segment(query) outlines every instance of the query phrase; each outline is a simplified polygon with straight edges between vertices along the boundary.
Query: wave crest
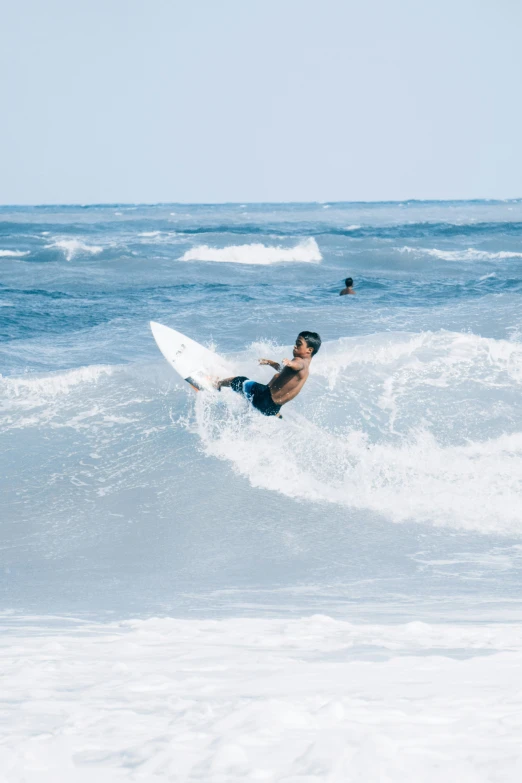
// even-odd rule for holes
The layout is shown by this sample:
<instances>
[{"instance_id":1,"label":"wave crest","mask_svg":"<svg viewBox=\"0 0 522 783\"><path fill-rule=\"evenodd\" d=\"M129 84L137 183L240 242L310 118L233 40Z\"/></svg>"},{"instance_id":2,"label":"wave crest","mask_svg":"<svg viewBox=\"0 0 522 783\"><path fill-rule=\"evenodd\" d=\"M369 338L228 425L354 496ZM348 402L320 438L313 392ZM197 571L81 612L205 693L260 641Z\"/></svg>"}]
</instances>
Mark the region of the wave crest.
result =
<instances>
[{"instance_id":1,"label":"wave crest","mask_svg":"<svg viewBox=\"0 0 522 783\"><path fill-rule=\"evenodd\" d=\"M0 250L0 257L22 257L26 256L30 254L30 251L8 250Z\"/></svg>"},{"instance_id":2,"label":"wave crest","mask_svg":"<svg viewBox=\"0 0 522 783\"><path fill-rule=\"evenodd\" d=\"M179 260L184 261L203 261L257 265L266 265L289 262L312 263L319 263L323 259L315 238L309 238L290 248L286 248L279 246L269 246L259 243L240 245L233 245L222 248L211 247L207 245L198 246L184 253Z\"/></svg>"},{"instance_id":3,"label":"wave crest","mask_svg":"<svg viewBox=\"0 0 522 783\"><path fill-rule=\"evenodd\" d=\"M56 248L63 251L67 261L71 261L76 256L80 254L88 254L95 255L101 253L103 249L103 246L89 245L78 239L60 239L45 246L48 248Z\"/></svg>"},{"instance_id":4,"label":"wave crest","mask_svg":"<svg viewBox=\"0 0 522 783\"><path fill-rule=\"evenodd\" d=\"M56 415L64 410L65 398L79 388L81 395L84 384L95 384L102 378L113 374L114 368L108 365L92 365L66 371L34 376L0 377L0 429L5 430L23 428L29 426L39 426L53 420ZM75 401L68 403L73 410Z\"/></svg>"},{"instance_id":5,"label":"wave crest","mask_svg":"<svg viewBox=\"0 0 522 783\"><path fill-rule=\"evenodd\" d=\"M469 248L465 250L454 251L440 250L436 248L417 248L409 246L405 246L397 249L400 253L408 253L431 256L442 260L455 261L496 260L500 260L510 258L522 258L522 252L510 251L491 252L478 250L473 248Z\"/></svg>"}]
</instances>

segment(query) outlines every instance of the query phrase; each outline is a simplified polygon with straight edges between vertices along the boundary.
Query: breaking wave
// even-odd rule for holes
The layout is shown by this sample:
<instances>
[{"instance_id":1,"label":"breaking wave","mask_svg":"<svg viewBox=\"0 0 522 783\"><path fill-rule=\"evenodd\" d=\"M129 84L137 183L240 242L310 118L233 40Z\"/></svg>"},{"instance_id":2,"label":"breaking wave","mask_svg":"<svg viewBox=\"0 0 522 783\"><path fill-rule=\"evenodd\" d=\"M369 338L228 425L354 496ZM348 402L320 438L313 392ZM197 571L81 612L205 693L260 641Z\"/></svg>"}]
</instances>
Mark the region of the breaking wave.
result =
<instances>
[{"instance_id":1,"label":"breaking wave","mask_svg":"<svg viewBox=\"0 0 522 783\"><path fill-rule=\"evenodd\" d=\"M440 250L436 248L418 248L409 246L405 246L397 249L402 253L410 253L420 255L428 255L442 260L455 261L471 261L494 260L500 260L510 258L522 258L522 252L509 251L491 252L483 251L471 248L456 251Z\"/></svg>"},{"instance_id":2,"label":"breaking wave","mask_svg":"<svg viewBox=\"0 0 522 783\"><path fill-rule=\"evenodd\" d=\"M79 402L76 398L65 404L65 398L77 389L81 397L86 385L91 385L112 374L114 369L110 366L94 365L70 370L42 375L35 375L8 377L0 376L0 430L17 429L49 423L65 410L64 405L75 412Z\"/></svg>"},{"instance_id":3,"label":"breaking wave","mask_svg":"<svg viewBox=\"0 0 522 783\"><path fill-rule=\"evenodd\" d=\"M366 338L345 338L327 345L316 361L307 389L281 421L266 419L248 410L229 392L229 408L224 415L216 398L199 396L196 406L198 429L205 451L210 455L231 461L236 472L247 477L252 485L276 491L293 498L375 512L395 522L414 521L484 532L522 533L522 407L519 400L522 382L522 344L442 331L415 335L376 335Z\"/></svg>"},{"instance_id":4,"label":"breaking wave","mask_svg":"<svg viewBox=\"0 0 522 783\"><path fill-rule=\"evenodd\" d=\"M0 377L0 387L6 398L20 398L26 395L39 395L42 400L64 394L77 385L90 382L95 382L102 376L112 373L112 367L100 365L101 366L92 366L82 367L66 371L37 376Z\"/></svg>"},{"instance_id":5,"label":"breaking wave","mask_svg":"<svg viewBox=\"0 0 522 783\"><path fill-rule=\"evenodd\" d=\"M0 250L0 257L22 257L26 256L30 254L30 251L8 250Z\"/></svg>"},{"instance_id":6,"label":"breaking wave","mask_svg":"<svg viewBox=\"0 0 522 783\"><path fill-rule=\"evenodd\" d=\"M67 261L71 261L76 256L82 254L88 254L95 255L101 253L103 249L103 247L96 245L89 245L82 241L77 239L60 239L45 246L48 248L56 248L63 251L64 254Z\"/></svg>"},{"instance_id":7,"label":"breaking wave","mask_svg":"<svg viewBox=\"0 0 522 783\"><path fill-rule=\"evenodd\" d=\"M186 261L203 261L257 265L266 265L289 262L318 263L323 259L315 238L309 238L290 248L278 246L268 246L261 243L257 243L242 245L234 245L221 248L211 247L207 245L198 246L184 253L179 260Z\"/></svg>"}]
</instances>

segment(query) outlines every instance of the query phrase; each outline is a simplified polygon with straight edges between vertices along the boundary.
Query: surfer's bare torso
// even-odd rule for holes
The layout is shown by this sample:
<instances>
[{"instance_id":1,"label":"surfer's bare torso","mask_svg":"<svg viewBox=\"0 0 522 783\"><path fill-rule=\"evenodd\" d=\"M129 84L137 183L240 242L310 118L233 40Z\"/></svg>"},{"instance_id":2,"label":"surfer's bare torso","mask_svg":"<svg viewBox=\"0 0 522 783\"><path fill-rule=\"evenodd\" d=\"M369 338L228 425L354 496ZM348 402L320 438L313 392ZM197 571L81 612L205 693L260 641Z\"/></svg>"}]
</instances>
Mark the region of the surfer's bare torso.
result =
<instances>
[{"instance_id":1,"label":"surfer's bare torso","mask_svg":"<svg viewBox=\"0 0 522 783\"><path fill-rule=\"evenodd\" d=\"M292 360L284 359L282 365L269 359L260 359L259 363L271 366L278 371L268 384L273 401L278 405L283 405L293 399L299 394L309 375L309 368L311 357L308 347L305 341L302 337L298 337L293 351L294 357Z\"/></svg>"}]
</instances>

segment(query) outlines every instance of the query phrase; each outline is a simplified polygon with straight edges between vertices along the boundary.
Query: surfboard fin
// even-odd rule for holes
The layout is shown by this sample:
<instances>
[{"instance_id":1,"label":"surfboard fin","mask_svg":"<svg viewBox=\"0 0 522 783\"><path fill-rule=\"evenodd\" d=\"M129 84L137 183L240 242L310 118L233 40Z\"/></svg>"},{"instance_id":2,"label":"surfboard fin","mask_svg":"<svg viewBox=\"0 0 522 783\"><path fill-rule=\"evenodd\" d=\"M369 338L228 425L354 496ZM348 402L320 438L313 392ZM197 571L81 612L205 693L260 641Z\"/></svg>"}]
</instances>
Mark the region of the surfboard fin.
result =
<instances>
[{"instance_id":1,"label":"surfboard fin","mask_svg":"<svg viewBox=\"0 0 522 783\"><path fill-rule=\"evenodd\" d=\"M196 380L189 376L183 380L190 384L195 391L200 391L204 390L204 387L199 384Z\"/></svg>"}]
</instances>

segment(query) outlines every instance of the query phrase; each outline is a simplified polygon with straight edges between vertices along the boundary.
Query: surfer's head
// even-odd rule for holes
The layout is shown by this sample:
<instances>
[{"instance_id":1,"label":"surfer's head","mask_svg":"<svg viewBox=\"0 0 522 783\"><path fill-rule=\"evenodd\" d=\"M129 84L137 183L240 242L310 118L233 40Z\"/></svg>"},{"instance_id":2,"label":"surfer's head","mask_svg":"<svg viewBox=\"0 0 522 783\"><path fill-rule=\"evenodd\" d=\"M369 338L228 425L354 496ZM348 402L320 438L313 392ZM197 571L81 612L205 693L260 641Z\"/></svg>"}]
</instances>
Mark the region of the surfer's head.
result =
<instances>
[{"instance_id":1,"label":"surfer's head","mask_svg":"<svg viewBox=\"0 0 522 783\"><path fill-rule=\"evenodd\" d=\"M321 345L321 339L318 333L309 331L301 331L298 336L293 351L294 357L298 356L302 358L309 356L314 356L318 351Z\"/></svg>"},{"instance_id":2,"label":"surfer's head","mask_svg":"<svg viewBox=\"0 0 522 783\"><path fill-rule=\"evenodd\" d=\"M348 289L349 288L353 286L353 279L350 277L345 279L345 285Z\"/></svg>"}]
</instances>

